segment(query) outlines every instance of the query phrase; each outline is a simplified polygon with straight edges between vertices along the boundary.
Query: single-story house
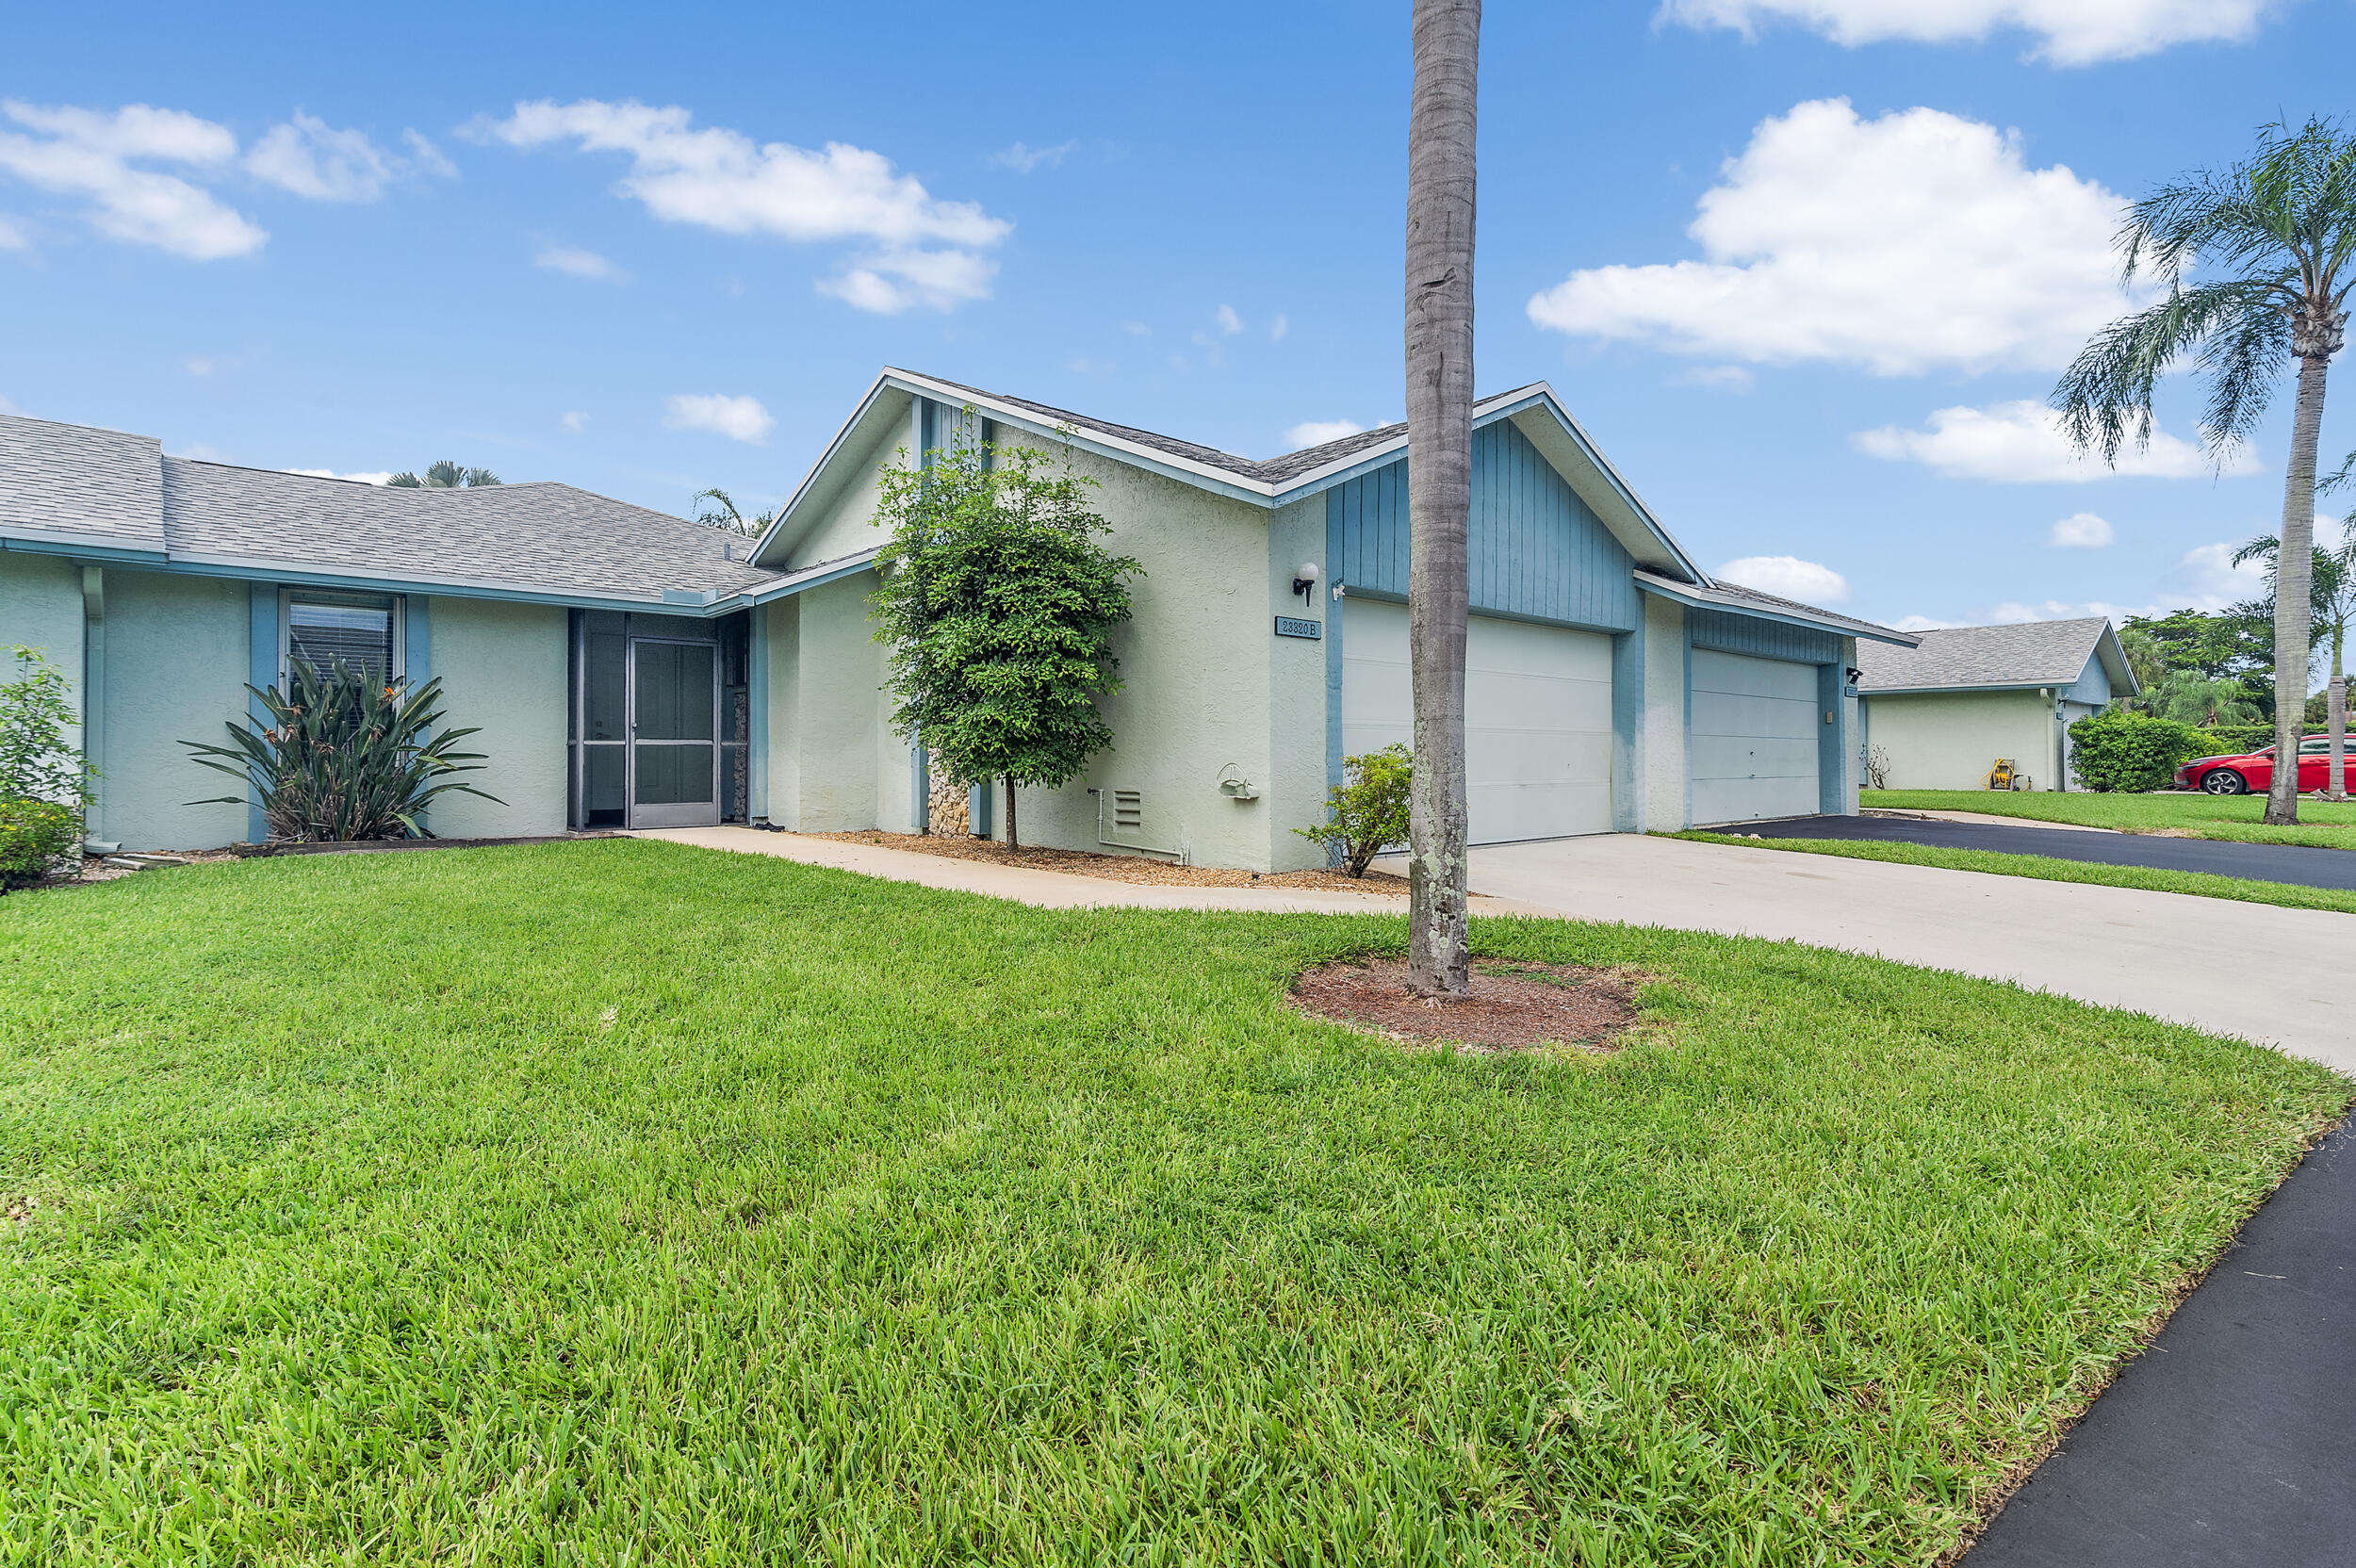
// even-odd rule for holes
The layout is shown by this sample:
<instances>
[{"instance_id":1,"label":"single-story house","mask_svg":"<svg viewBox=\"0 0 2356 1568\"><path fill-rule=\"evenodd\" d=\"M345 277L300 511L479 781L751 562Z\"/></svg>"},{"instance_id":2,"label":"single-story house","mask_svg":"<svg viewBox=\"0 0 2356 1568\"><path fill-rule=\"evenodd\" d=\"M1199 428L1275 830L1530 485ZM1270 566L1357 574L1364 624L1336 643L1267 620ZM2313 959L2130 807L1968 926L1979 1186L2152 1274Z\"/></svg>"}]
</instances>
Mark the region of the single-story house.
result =
<instances>
[{"instance_id":1,"label":"single-story house","mask_svg":"<svg viewBox=\"0 0 2356 1568\"><path fill-rule=\"evenodd\" d=\"M295 659L339 655L446 687L448 723L478 727L490 800L446 794L429 823L442 836L555 834L569 829L750 822L793 829L928 831L938 819L987 834L1003 817L1002 784L962 792L932 777L922 746L894 734L870 616L879 470L940 449L964 420L985 440L1042 446L1094 481L1113 547L1143 563L1119 650L1125 688L1104 704L1116 742L1080 782L1020 798L1023 841L1266 871L1317 864L1323 852L1293 831L1319 820L1344 758L1408 738L1405 428L1393 425L1265 462L924 376L886 369L760 540L749 541L554 482L450 490L394 489L167 456L153 437L0 416L0 643L37 645L76 683L88 752L103 773L90 834L129 847L204 847L261 836L257 808L188 803L226 782L188 762L182 740L212 739ZM1494 842L1856 809L1857 647L1913 647L1911 635L1711 580L1687 556L1543 384L1481 400L1476 416L1467 703L1472 837Z\"/></svg>"},{"instance_id":2,"label":"single-story house","mask_svg":"<svg viewBox=\"0 0 2356 1568\"><path fill-rule=\"evenodd\" d=\"M1925 630L1915 645L1861 645L1858 662L1864 748L1886 764L1889 786L1897 789L1980 789L1999 760L2011 760L2029 788L2056 791L2076 788L2070 773L2069 725L2140 690L2109 619L2092 618Z\"/></svg>"}]
</instances>

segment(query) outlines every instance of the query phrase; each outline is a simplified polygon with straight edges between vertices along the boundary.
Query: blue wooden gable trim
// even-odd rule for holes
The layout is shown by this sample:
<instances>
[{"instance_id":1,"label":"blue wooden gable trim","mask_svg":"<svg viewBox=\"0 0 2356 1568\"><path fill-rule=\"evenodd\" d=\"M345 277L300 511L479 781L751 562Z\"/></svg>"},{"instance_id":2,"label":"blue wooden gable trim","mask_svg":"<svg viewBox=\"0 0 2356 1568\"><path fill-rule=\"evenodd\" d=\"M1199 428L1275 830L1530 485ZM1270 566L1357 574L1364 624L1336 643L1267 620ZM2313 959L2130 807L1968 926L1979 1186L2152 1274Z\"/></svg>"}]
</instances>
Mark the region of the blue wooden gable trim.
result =
<instances>
[{"instance_id":1,"label":"blue wooden gable trim","mask_svg":"<svg viewBox=\"0 0 2356 1568\"><path fill-rule=\"evenodd\" d=\"M1760 618L1691 607L1685 612L1689 639L1693 645L1722 651L1818 664L1834 663L1841 659L1841 640L1834 634Z\"/></svg>"},{"instance_id":2,"label":"blue wooden gable trim","mask_svg":"<svg viewBox=\"0 0 2356 1568\"><path fill-rule=\"evenodd\" d=\"M1471 513L1468 536L1471 606L1475 611L1615 631L1634 631L1641 624L1641 605L1632 577L1633 560L1599 518L1514 425L1498 419L1474 432ZM1350 588L1402 598L1407 595L1409 566L1406 465L1403 457L1326 491L1329 539L1338 544L1339 580Z\"/></svg>"}]
</instances>

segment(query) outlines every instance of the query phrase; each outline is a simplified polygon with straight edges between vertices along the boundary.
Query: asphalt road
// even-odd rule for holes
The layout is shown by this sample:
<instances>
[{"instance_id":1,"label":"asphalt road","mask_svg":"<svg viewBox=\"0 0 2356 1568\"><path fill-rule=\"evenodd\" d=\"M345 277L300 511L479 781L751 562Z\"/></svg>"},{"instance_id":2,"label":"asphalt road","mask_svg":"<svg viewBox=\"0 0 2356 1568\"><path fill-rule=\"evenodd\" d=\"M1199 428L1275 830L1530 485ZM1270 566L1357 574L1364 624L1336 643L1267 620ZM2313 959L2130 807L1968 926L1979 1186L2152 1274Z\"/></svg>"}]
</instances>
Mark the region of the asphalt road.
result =
<instances>
[{"instance_id":1,"label":"asphalt road","mask_svg":"<svg viewBox=\"0 0 2356 1568\"><path fill-rule=\"evenodd\" d=\"M1964 1560L1964 1568L2172 1568L2232 1564L2297 1568L2356 1562L2356 1134L2345 1124L2317 1148L2248 1223L2234 1246L2017 1494Z\"/></svg>"},{"instance_id":2,"label":"asphalt road","mask_svg":"<svg viewBox=\"0 0 2356 1568\"><path fill-rule=\"evenodd\" d=\"M2216 874L2330 889L2356 890L2356 852L2336 849L2090 832L2066 828L1998 825L1874 816L1819 816L1732 825L1714 831L1759 834L1761 838L1808 838L1906 842L1936 847L2041 856L2101 863Z\"/></svg>"}]
</instances>

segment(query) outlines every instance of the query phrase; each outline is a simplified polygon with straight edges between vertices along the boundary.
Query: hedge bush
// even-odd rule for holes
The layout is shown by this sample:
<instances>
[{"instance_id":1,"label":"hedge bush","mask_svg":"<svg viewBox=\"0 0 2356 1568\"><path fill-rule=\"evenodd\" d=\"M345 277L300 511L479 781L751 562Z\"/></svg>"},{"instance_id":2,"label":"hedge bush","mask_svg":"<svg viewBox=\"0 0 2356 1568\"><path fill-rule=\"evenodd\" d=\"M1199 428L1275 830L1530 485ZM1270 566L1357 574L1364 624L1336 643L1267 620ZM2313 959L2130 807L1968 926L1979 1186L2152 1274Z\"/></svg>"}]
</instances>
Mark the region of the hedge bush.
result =
<instances>
[{"instance_id":1,"label":"hedge bush","mask_svg":"<svg viewBox=\"0 0 2356 1568\"><path fill-rule=\"evenodd\" d=\"M46 801L27 799L0 799L0 890L29 885L40 880L74 852L81 837L82 818L77 808Z\"/></svg>"},{"instance_id":2,"label":"hedge bush","mask_svg":"<svg viewBox=\"0 0 2356 1568\"><path fill-rule=\"evenodd\" d=\"M2105 711L2077 720L2068 729L2072 743L2071 769L2084 788L2100 792L2142 792L2168 787L2179 763L2207 752L2216 733L2166 719Z\"/></svg>"}]
</instances>

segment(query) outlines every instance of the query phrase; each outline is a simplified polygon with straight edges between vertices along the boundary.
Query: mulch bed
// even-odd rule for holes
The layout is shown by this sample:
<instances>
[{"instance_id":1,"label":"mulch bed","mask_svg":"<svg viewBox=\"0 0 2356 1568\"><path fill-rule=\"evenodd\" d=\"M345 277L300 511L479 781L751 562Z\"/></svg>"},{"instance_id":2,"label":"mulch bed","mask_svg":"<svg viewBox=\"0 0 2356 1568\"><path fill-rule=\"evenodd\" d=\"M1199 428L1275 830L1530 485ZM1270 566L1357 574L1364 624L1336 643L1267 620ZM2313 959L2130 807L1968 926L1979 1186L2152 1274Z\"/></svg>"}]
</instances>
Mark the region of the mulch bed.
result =
<instances>
[{"instance_id":1,"label":"mulch bed","mask_svg":"<svg viewBox=\"0 0 2356 1568\"><path fill-rule=\"evenodd\" d=\"M1403 958L1342 959L1303 972L1287 1000L1304 1013L1415 1044L1451 1044L1477 1052L1524 1051L1545 1046L1576 1045L1604 1050L1639 1019L1636 990L1654 977L1640 972L1475 957L1468 999L1422 999L1408 988Z\"/></svg>"}]
</instances>

